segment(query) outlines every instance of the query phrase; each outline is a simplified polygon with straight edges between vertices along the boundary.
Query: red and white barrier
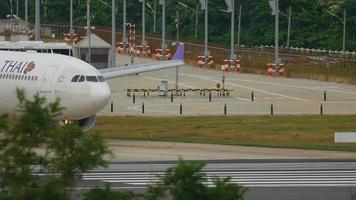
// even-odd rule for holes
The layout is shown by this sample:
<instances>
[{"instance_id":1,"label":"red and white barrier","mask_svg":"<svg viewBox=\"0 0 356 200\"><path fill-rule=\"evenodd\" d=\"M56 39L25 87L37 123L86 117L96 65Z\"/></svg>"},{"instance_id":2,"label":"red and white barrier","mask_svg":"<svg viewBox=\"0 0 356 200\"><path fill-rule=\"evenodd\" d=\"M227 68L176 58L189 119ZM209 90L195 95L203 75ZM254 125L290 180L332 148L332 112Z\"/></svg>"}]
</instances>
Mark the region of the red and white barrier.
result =
<instances>
[{"instance_id":1,"label":"red and white barrier","mask_svg":"<svg viewBox=\"0 0 356 200\"><path fill-rule=\"evenodd\" d=\"M240 62L240 60L234 60L224 59L223 61L223 65L221 65L221 70L227 71L231 71L234 70L238 72L240 72L241 67Z\"/></svg>"},{"instance_id":2,"label":"red and white barrier","mask_svg":"<svg viewBox=\"0 0 356 200\"><path fill-rule=\"evenodd\" d=\"M274 73L275 75L276 69L276 64L274 63L268 63L267 66L268 67L267 71L267 75L269 76L273 76ZM279 68L278 72L280 76L284 76L285 74L285 65L283 64L279 64Z\"/></svg>"},{"instance_id":3,"label":"red and white barrier","mask_svg":"<svg viewBox=\"0 0 356 200\"><path fill-rule=\"evenodd\" d=\"M199 68L200 66L200 68L204 66L205 64L205 56L197 56L197 63ZM215 68L215 64L213 56L208 56L207 63L210 68Z\"/></svg>"}]
</instances>

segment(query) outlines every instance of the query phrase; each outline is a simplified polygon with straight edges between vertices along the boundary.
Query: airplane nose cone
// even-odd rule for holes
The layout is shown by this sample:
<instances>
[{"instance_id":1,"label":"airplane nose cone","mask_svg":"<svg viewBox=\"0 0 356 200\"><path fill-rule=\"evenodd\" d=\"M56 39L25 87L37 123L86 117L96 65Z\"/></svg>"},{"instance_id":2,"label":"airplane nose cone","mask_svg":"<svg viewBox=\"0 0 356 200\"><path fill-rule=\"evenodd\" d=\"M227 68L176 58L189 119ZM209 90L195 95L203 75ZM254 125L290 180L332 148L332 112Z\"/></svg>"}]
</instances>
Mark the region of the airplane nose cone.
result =
<instances>
[{"instance_id":1,"label":"airplane nose cone","mask_svg":"<svg viewBox=\"0 0 356 200\"><path fill-rule=\"evenodd\" d=\"M111 93L109 85L105 82L103 82L92 88L91 96L93 101L94 101L95 106L98 110L98 112L102 110L108 103L110 99L111 95Z\"/></svg>"}]
</instances>

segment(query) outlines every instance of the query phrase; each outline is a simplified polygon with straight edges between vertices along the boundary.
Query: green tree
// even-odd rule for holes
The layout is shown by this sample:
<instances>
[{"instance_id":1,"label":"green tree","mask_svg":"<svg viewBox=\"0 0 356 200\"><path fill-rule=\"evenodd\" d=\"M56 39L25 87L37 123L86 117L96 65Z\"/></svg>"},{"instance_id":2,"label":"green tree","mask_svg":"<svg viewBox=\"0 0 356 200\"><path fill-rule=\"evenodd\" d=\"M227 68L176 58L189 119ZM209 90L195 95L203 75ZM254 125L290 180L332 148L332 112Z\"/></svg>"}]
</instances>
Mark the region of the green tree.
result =
<instances>
[{"instance_id":1,"label":"green tree","mask_svg":"<svg viewBox=\"0 0 356 200\"><path fill-rule=\"evenodd\" d=\"M10 9L8 1L0 1L0 18L5 18L7 14L10 14Z\"/></svg>"},{"instance_id":2,"label":"green tree","mask_svg":"<svg viewBox=\"0 0 356 200\"><path fill-rule=\"evenodd\" d=\"M245 193L247 189L237 184L231 183L231 178L229 177L225 177L227 178L214 178L212 183L216 186L214 187L208 188L208 198L206 199L213 200L217 199L222 200L236 200L243 199L244 197L244 193Z\"/></svg>"},{"instance_id":3,"label":"green tree","mask_svg":"<svg viewBox=\"0 0 356 200\"><path fill-rule=\"evenodd\" d=\"M159 182L150 186L144 196L145 200L152 200L161 199L165 197L167 193L171 196L173 200L200 200L198 199L207 200L214 200L218 199L225 200L238 200L243 199L244 194L247 190L245 188L235 183L231 183L230 178L213 178L213 187L208 187L205 183L209 180L205 173L202 172L202 168L206 165L202 162L194 162L190 163L180 159L176 167L168 169L163 177L161 177Z\"/></svg>"},{"instance_id":4,"label":"green tree","mask_svg":"<svg viewBox=\"0 0 356 200\"><path fill-rule=\"evenodd\" d=\"M13 123L9 124L6 117L0 118L0 129L2 129L3 135L0 139L0 183L1 189L7 189L0 192L0 199L12 199L16 200L29 199L47 200L64 199L69 199L71 194L69 189L73 188L83 173L94 167L100 166L104 166L105 162L101 157L108 152L102 140L99 136L90 134L84 134L76 124L68 125L63 127L56 123L55 119L60 113L63 108L60 107L58 99L56 102L47 104L45 99L37 95L31 100L26 99L24 92L17 90L20 107L21 116Z\"/></svg>"},{"instance_id":5,"label":"green tree","mask_svg":"<svg viewBox=\"0 0 356 200\"><path fill-rule=\"evenodd\" d=\"M84 199L82 200L130 200L134 198L135 196L131 191L121 190L117 191L113 191L110 187L111 186L106 186L106 188L105 189L97 188L93 189L86 193L85 192Z\"/></svg>"}]
</instances>

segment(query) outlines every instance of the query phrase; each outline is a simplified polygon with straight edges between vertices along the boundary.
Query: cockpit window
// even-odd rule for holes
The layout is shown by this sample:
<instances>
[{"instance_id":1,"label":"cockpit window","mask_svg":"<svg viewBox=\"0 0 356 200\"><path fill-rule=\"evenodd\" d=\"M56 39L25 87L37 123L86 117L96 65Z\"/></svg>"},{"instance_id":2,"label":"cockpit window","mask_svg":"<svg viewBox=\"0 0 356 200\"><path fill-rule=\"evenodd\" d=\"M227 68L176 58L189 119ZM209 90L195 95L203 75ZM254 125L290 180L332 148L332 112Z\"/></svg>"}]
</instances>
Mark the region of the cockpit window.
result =
<instances>
[{"instance_id":1,"label":"cockpit window","mask_svg":"<svg viewBox=\"0 0 356 200\"><path fill-rule=\"evenodd\" d=\"M84 82L85 80L85 78L82 74L79 79L79 82Z\"/></svg>"},{"instance_id":2,"label":"cockpit window","mask_svg":"<svg viewBox=\"0 0 356 200\"><path fill-rule=\"evenodd\" d=\"M98 82L98 80L96 76L86 76L86 80L89 82Z\"/></svg>"},{"instance_id":3,"label":"cockpit window","mask_svg":"<svg viewBox=\"0 0 356 200\"><path fill-rule=\"evenodd\" d=\"M97 77L99 81L100 82L105 82L105 80L103 76L99 76Z\"/></svg>"},{"instance_id":4,"label":"cockpit window","mask_svg":"<svg viewBox=\"0 0 356 200\"><path fill-rule=\"evenodd\" d=\"M80 76L81 75L76 75L72 78L71 82L77 82Z\"/></svg>"}]
</instances>

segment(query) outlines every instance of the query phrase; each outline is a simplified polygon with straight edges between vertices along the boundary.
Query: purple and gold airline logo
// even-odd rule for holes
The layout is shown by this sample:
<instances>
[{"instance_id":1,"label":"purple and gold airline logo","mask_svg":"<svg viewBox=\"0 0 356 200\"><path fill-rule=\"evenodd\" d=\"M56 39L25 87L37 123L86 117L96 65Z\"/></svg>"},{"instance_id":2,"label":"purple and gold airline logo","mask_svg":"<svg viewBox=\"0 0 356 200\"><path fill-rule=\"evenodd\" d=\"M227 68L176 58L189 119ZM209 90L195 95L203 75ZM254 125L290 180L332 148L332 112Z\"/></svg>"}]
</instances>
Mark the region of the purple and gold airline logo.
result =
<instances>
[{"instance_id":1,"label":"purple and gold airline logo","mask_svg":"<svg viewBox=\"0 0 356 200\"><path fill-rule=\"evenodd\" d=\"M32 71L35 67L35 66L34 62L30 62L27 66L24 71L24 75L25 74Z\"/></svg>"},{"instance_id":2,"label":"purple and gold airline logo","mask_svg":"<svg viewBox=\"0 0 356 200\"><path fill-rule=\"evenodd\" d=\"M35 69L36 66L34 62L33 61L29 62L19 61L14 61L6 60L2 66L2 68L0 64L1 71L0 72L9 73L13 73L26 74L30 72Z\"/></svg>"}]
</instances>

